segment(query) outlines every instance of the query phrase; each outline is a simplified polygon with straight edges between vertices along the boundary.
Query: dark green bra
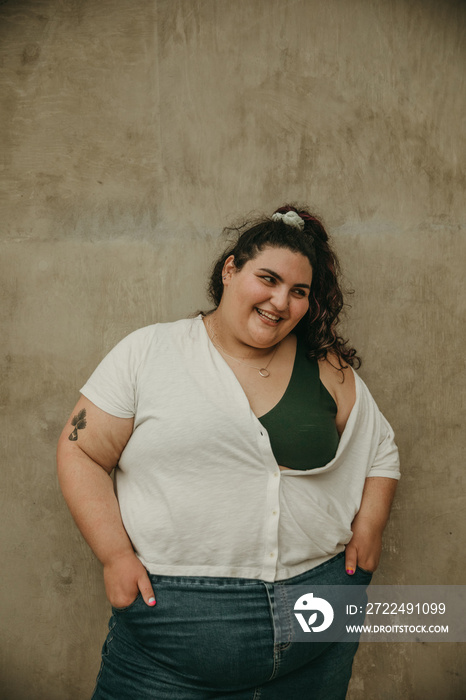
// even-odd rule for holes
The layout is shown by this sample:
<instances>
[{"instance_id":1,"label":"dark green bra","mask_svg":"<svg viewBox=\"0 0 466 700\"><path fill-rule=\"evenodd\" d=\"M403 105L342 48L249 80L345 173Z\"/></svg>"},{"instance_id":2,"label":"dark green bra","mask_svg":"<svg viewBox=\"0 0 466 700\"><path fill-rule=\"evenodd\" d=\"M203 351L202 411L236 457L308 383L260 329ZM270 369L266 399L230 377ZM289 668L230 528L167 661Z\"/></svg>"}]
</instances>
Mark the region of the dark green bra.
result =
<instances>
[{"instance_id":1,"label":"dark green bra","mask_svg":"<svg viewBox=\"0 0 466 700\"><path fill-rule=\"evenodd\" d=\"M304 345L298 341L293 369L287 389L281 399L270 411L259 418L269 435L273 453L279 465L298 470L308 470L324 466L334 458L339 444L339 437L335 422L337 407L334 400L320 380L318 362L307 358Z\"/></svg>"}]
</instances>

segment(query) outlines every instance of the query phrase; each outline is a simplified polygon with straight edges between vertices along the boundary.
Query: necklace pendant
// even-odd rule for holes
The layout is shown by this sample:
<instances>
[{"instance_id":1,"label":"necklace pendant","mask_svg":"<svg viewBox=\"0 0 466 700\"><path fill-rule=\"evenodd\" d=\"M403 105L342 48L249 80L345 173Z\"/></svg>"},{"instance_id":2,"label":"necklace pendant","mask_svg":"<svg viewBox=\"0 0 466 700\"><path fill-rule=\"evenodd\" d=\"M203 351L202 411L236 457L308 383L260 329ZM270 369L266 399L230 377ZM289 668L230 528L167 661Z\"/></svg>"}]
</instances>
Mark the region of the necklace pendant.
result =
<instances>
[{"instance_id":1,"label":"necklace pendant","mask_svg":"<svg viewBox=\"0 0 466 700\"><path fill-rule=\"evenodd\" d=\"M270 376L270 372L265 368L261 368L260 370L259 368L259 373L261 377L266 378Z\"/></svg>"}]
</instances>

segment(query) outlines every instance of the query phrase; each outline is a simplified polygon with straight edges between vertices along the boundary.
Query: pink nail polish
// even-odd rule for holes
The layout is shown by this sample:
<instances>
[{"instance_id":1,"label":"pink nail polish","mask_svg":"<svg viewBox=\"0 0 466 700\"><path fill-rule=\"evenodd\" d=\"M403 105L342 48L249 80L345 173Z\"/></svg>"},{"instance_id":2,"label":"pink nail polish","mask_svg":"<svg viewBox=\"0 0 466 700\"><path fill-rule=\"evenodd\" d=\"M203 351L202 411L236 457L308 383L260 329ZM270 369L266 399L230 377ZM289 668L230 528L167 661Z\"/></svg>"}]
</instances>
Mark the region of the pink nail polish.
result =
<instances>
[{"instance_id":1,"label":"pink nail polish","mask_svg":"<svg viewBox=\"0 0 466 700\"><path fill-rule=\"evenodd\" d=\"M354 570L350 568L347 568L346 571L346 573L350 575L354 574Z\"/></svg>"},{"instance_id":2,"label":"pink nail polish","mask_svg":"<svg viewBox=\"0 0 466 700\"><path fill-rule=\"evenodd\" d=\"M154 606L156 605L156 601L154 597L150 597L152 598L149 598L148 602L149 606Z\"/></svg>"}]
</instances>

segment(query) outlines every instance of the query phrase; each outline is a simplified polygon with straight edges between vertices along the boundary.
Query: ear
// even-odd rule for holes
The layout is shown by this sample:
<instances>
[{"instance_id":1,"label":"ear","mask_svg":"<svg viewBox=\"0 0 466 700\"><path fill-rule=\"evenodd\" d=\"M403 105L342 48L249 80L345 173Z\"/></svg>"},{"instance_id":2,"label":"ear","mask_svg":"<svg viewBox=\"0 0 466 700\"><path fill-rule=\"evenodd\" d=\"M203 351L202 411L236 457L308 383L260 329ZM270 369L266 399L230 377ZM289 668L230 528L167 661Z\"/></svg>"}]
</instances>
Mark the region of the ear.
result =
<instances>
[{"instance_id":1,"label":"ear","mask_svg":"<svg viewBox=\"0 0 466 700\"><path fill-rule=\"evenodd\" d=\"M222 272L222 279L224 284L227 283L229 279L236 270L236 267L234 261L234 256L230 255L225 261Z\"/></svg>"}]
</instances>

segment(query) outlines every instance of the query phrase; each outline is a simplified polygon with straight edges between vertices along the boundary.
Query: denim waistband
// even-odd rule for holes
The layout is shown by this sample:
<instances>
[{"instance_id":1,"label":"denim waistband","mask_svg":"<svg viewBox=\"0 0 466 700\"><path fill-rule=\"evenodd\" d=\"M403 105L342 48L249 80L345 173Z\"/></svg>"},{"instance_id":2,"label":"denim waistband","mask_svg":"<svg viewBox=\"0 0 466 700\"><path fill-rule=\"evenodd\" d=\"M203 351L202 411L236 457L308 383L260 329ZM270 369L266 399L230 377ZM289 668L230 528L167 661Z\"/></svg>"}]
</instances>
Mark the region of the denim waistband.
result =
<instances>
[{"instance_id":1,"label":"denim waistband","mask_svg":"<svg viewBox=\"0 0 466 700\"><path fill-rule=\"evenodd\" d=\"M340 559L344 558L345 552L343 551L328 560L309 570L288 579L283 579L271 582L260 579L256 579L229 577L191 576L173 576L153 574L148 572L152 583L163 582L171 582L174 584L178 584L226 587L263 586L265 583L272 586L283 585L305 585L312 582L313 579L318 578L330 567Z\"/></svg>"}]
</instances>

